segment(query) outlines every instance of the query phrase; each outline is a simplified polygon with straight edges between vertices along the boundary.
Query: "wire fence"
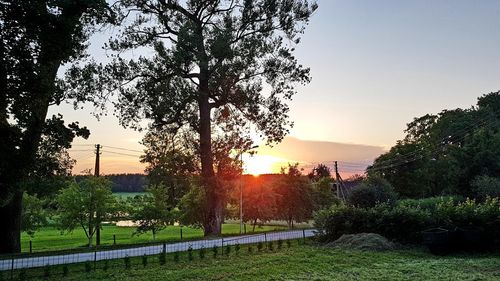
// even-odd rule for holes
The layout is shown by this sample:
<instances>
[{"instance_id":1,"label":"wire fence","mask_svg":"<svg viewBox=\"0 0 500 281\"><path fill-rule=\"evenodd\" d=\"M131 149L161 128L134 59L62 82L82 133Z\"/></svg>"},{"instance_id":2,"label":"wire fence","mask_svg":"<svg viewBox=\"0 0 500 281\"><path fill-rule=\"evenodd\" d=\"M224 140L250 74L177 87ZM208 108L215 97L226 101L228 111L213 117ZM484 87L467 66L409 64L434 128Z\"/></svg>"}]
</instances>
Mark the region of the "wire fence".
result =
<instances>
[{"instance_id":1,"label":"wire fence","mask_svg":"<svg viewBox=\"0 0 500 281\"><path fill-rule=\"evenodd\" d=\"M234 251L239 251L241 245L247 245L256 244L256 251L271 247L281 248L285 241L294 240L305 241L307 238L315 235L315 230L311 229L304 229L302 230L297 230L246 235L233 237L181 242L169 244L165 243L157 245L110 250L96 250L91 252L45 256L29 257L4 259L0 261L0 280L21 280L27 280L38 277L46 277L58 274L66 275L69 270L68 265L71 265L71 271L85 271L89 272L96 269L98 263L104 271L110 266L108 262L115 262L123 258L126 267L131 258L138 257L142 257L142 263L145 267L148 261L147 257L152 256L158 256L160 265L167 255L173 255L174 259L179 258L179 253L186 252L191 260L194 251L203 253L210 251L214 257L218 254L222 255L231 251L231 247L235 247ZM78 268L75 264L84 264ZM274 247L274 242L277 242Z\"/></svg>"}]
</instances>

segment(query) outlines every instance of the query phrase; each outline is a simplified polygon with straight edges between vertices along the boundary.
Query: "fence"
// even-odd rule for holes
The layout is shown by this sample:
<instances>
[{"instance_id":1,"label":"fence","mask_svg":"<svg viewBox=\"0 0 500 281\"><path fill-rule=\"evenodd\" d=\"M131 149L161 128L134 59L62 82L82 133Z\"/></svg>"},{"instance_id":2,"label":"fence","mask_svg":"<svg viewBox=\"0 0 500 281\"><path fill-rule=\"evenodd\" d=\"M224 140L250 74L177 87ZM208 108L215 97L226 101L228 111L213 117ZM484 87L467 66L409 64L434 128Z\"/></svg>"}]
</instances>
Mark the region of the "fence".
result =
<instances>
[{"instance_id":1,"label":"fence","mask_svg":"<svg viewBox=\"0 0 500 281\"><path fill-rule=\"evenodd\" d=\"M108 250L80 253L46 256L15 258L0 260L0 273L5 281L4 273L9 273L12 280L15 271L23 275L22 269L37 268L44 267L44 274L50 271L50 267L54 266L81 263L85 263L85 270L95 268L97 262L134 257L144 257L161 254L176 253L204 249L212 249L217 248L224 249L231 246L249 244L262 244L266 245L272 241L280 241L296 239L305 239L314 235L314 229L308 229L306 230L299 230L278 232L264 233L223 238L202 240L182 242L169 244L165 243L157 245L112 250Z\"/></svg>"}]
</instances>

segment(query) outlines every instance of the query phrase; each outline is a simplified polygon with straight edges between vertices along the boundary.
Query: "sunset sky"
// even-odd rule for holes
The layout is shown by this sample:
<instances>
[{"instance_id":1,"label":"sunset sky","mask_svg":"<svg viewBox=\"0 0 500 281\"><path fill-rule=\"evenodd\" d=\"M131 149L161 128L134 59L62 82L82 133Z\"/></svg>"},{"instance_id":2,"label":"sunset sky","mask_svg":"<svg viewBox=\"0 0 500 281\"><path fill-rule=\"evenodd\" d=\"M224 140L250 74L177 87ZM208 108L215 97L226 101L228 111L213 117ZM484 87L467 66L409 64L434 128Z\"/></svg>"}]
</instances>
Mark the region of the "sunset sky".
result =
<instances>
[{"instance_id":1,"label":"sunset sky","mask_svg":"<svg viewBox=\"0 0 500 281\"><path fill-rule=\"evenodd\" d=\"M404 125L415 117L448 109L471 107L480 95L500 89L500 1L461 1L457 0L443 1L370 1L340 1L324 0L319 2L319 8L312 18L296 53L300 63L311 68L312 81L309 85L298 88L298 93L291 104L291 118L296 123L290 134L283 143L272 148L260 146L258 155L251 159L246 159L248 172L255 173L274 172L289 161L298 162L305 167L321 162L331 165L332 161L338 160L342 172L347 174L359 172L377 156L403 136ZM117 119L110 114L98 121L90 114L91 106L76 112L66 105L58 108L52 108L50 113L62 112L67 122L77 120L91 130L91 137L86 141L78 139L70 154L78 160L74 173L93 167L92 145L99 142L104 146L101 166L102 173L143 172L144 167L137 160L143 147L138 143L143 134L119 126ZM91 38L90 54L98 60L106 57L101 45L112 31L97 35Z\"/></svg>"}]
</instances>

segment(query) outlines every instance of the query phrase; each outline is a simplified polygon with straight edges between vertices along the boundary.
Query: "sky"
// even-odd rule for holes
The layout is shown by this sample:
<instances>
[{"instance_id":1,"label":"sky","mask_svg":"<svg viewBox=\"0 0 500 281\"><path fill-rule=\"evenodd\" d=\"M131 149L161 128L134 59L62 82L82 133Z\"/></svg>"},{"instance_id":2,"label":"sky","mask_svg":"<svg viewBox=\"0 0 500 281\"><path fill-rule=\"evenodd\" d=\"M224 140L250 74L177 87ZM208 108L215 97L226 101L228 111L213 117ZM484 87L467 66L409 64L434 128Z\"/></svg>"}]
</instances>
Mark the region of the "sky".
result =
<instances>
[{"instance_id":1,"label":"sky","mask_svg":"<svg viewBox=\"0 0 500 281\"><path fill-rule=\"evenodd\" d=\"M475 104L478 96L500 89L500 1L423 0L413 1L362 1L348 0L342 1L320 0L318 9L313 16L297 48L296 55L300 63L311 68L312 83L297 88L298 93L290 104L291 110L290 116L295 125L283 143L271 148L260 145L257 156L245 158L247 173L275 172L288 162L298 162L305 167L324 162L331 166L331 162L338 159L341 170L347 174L358 172L403 137L406 124L416 117L431 113L437 113L444 109L467 108ZM137 161L143 147L139 143L142 133L120 127L112 112L97 121L90 113L90 107L74 112L70 105L51 109L51 113L60 112L64 114L67 121L77 120L91 130L91 136L88 141L77 140L71 154L78 161L73 173L79 173L85 169L93 168L92 145L99 142L103 145L102 173L143 172L144 166ZM103 33L91 38L89 53L99 61L106 57L101 47L109 34Z\"/></svg>"}]
</instances>

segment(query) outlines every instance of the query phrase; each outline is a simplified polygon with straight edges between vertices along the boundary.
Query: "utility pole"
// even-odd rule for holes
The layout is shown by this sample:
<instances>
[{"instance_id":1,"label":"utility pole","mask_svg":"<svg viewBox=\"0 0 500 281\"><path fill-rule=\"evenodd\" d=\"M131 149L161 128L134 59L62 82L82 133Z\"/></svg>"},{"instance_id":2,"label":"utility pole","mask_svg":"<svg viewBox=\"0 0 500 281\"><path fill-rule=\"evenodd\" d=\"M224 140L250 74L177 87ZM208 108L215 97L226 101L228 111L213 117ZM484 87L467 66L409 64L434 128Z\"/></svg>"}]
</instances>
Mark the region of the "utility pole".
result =
<instances>
[{"instance_id":1,"label":"utility pole","mask_svg":"<svg viewBox=\"0 0 500 281\"><path fill-rule=\"evenodd\" d=\"M95 177L99 177L100 171L100 153L101 155L100 149L103 147L99 144L96 144L95 147L96 148L95 152L96 156L95 161L95 171L94 175ZM96 246L99 246L100 244L100 221L98 221L96 227ZM100 219L100 214L95 213L97 214L96 215L97 219Z\"/></svg>"},{"instance_id":2,"label":"utility pole","mask_svg":"<svg viewBox=\"0 0 500 281\"><path fill-rule=\"evenodd\" d=\"M335 178L336 192L337 196L339 199L341 198L340 193L340 185L338 169L338 165L337 161L334 162Z\"/></svg>"},{"instance_id":3,"label":"utility pole","mask_svg":"<svg viewBox=\"0 0 500 281\"><path fill-rule=\"evenodd\" d=\"M95 146L96 150L95 152L96 156L95 161L95 167L94 176L99 177L100 169L100 153L101 155L100 149L103 147L99 144L96 144Z\"/></svg>"}]
</instances>

